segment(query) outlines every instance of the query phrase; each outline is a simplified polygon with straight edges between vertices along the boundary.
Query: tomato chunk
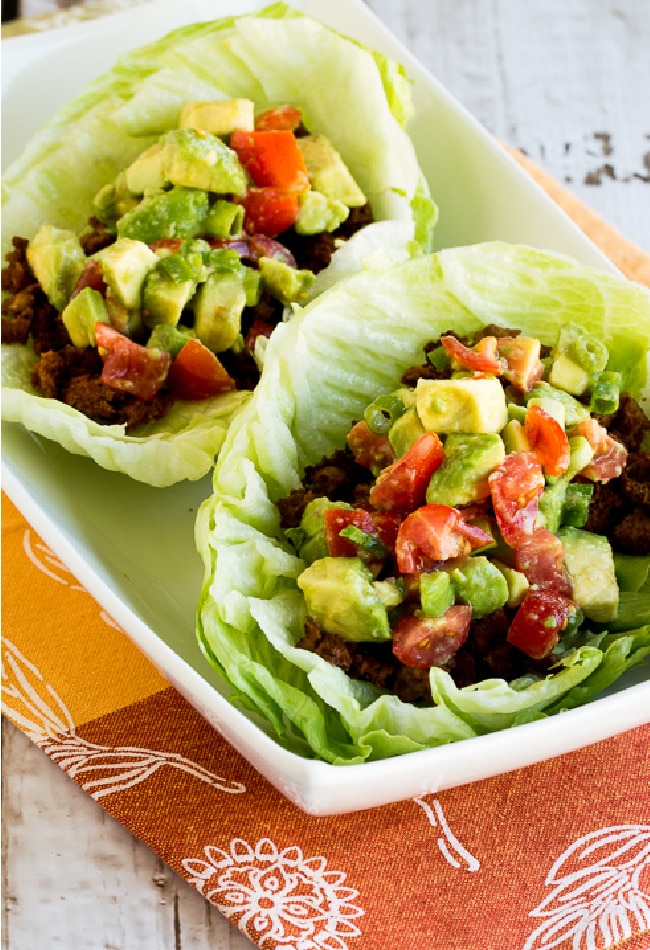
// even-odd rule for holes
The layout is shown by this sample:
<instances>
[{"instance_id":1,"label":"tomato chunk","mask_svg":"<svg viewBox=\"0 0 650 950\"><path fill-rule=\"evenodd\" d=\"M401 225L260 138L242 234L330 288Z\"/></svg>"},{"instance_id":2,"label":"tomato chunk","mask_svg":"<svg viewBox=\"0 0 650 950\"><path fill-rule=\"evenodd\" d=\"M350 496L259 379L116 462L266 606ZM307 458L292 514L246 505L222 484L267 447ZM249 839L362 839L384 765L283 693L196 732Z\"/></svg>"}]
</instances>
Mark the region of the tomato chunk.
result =
<instances>
[{"instance_id":1,"label":"tomato chunk","mask_svg":"<svg viewBox=\"0 0 650 950\"><path fill-rule=\"evenodd\" d=\"M168 386L173 395L180 399L189 400L200 400L232 390L235 386L235 382L227 372L215 354L197 340L191 339L182 348L170 367L168 377Z\"/></svg>"},{"instance_id":2,"label":"tomato chunk","mask_svg":"<svg viewBox=\"0 0 650 950\"><path fill-rule=\"evenodd\" d=\"M287 129L293 131L299 126L302 120L302 114L301 110L289 104L285 104L265 111L259 114L255 120L255 130L276 130Z\"/></svg>"},{"instance_id":3,"label":"tomato chunk","mask_svg":"<svg viewBox=\"0 0 650 950\"><path fill-rule=\"evenodd\" d=\"M527 408L524 424L524 433L533 451L547 474L553 476L558 476L562 474L568 469L570 461L570 449L567 435L558 421L549 413L537 404L532 404Z\"/></svg>"},{"instance_id":4,"label":"tomato chunk","mask_svg":"<svg viewBox=\"0 0 650 950\"><path fill-rule=\"evenodd\" d=\"M497 524L507 544L514 546L522 535L530 534L533 530L538 511L539 498L545 486L545 481L541 466L534 451L510 453L504 458L499 467L487 477Z\"/></svg>"},{"instance_id":5,"label":"tomato chunk","mask_svg":"<svg viewBox=\"0 0 650 950\"><path fill-rule=\"evenodd\" d=\"M401 617L396 624L393 635L393 654L407 666L420 669L443 666L465 642L469 631L472 612L471 606L463 605L453 605L438 618L410 615Z\"/></svg>"},{"instance_id":6,"label":"tomato chunk","mask_svg":"<svg viewBox=\"0 0 650 950\"><path fill-rule=\"evenodd\" d=\"M425 433L419 437L406 453L386 468L381 471L370 493L370 503L380 509L404 511L411 511L424 503L429 482L432 476L444 459L444 448L438 436L433 433Z\"/></svg>"},{"instance_id":7,"label":"tomato chunk","mask_svg":"<svg viewBox=\"0 0 650 950\"><path fill-rule=\"evenodd\" d=\"M249 235L258 232L272 238L276 237L294 224L298 217L299 211L299 199L297 194L270 187L250 188L244 196L235 200L243 205L245 212L244 226Z\"/></svg>"},{"instance_id":8,"label":"tomato chunk","mask_svg":"<svg viewBox=\"0 0 650 950\"><path fill-rule=\"evenodd\" d=\"M507 641L533 659L542 659L549 655L559 640L561 632L565 629L577 609L575 603L567 597L554 591L546 590L529 590L525 596L508 630Z\"/></svg>"},{"instance_id":9,"label":"tomato chunk","mask_svg":"<svg viewBox=\"0 0 650 950\"><path fill-rule=\"evenodd\" d=\"M560 539L545 527L538 527L529 535L522 535L514 549L515 557L515 568L526 576L530 584L540 588L552 590L568 597L572 597L572 586L564 562L564 550Z\"/></svg>"},{"instance_id":10,"label":"tomato chunk","mask_svg":"<svg viewBox=\"0 0 650 950\"><path fill-rule=\"evenodd\" d=\"M308 176L303 156L292 130L281 129L248 132L240 130L233 131L230 137L230 146L236 153L241 163L257 187L270 187L293 192L303 192L308 186Z\"/></svg>"},{"instance_id":11,"label":"tomato chunk","mask_svg":"<svg viewBox=\"0 0 650 950\"><path fill-rule=\"evenodd\" d=\"M418 509L406 517L399 527L395 548L397 566L400 573L414 574L433 569L439 562L469 554L470 552L491 542L493 537L476 526L468 524L457 509L445 505L429 504Z\"/></svg>"},{"instance_id":12,"label":"tomato chunk","mask_svg":"<svg viewBox=\"0 0 650 950\"><path fill-rule=\"evenodd\" d=\"M570 435L580 435L587 439L594 450L594 456L591 462L579 473L592 480L605 483L619 476L625 467L627 460L627 450L625 446L610 436L601 424L592 418L581 422L571 430Z\"/></svg>"},{"instance_id":13,"label":"tomato chunk","mask_svg":"<svg viewBox=\"0 0 650 950\"><path fill-rule=\"evenodd\" d=\"M384 468L395 460L395 453L387 437L372 432L366 422L362 420L354 425L347 436L347 443L354 456L357 463L373 471Z\"/></svg>"},{"instance_id":14,"label":"tomato chunk","mask_svg":"<svg viewBox=\"0 0 650 950\"><path fill-rule=\"evenodd\" d=\"M335 557L355 557L359 552L357 544L353 541L341 535L341 531L351 526L358 529L370 538L379 541L379 533L371 513L363 509L342 509L333 507L325 510L324 514L325 534L329 555Z\"/></svg>"},{"instance_id":15,"label":"tomato chunk","mask_svg":"<svg viewBox=\"0 0 650 950\"><path fill-rule=\"evenodd\" d=\"M172 357L167 352L154 348L148 348L132 341L108 325L97 321L94 328L96 341L99 353L103 361L102 381L112 388L129 393L145 401L151 400L159 390L167 377Z\"/></svg>"},{"instance_id":16,"label":"tomato chunk","mask_svg":"<svg viewBox=\"0 0 650 950\"><path fill-rule=\"evenodd\" d=\"M501 376L504 366L497 353L496 337L490 336L483 337L474 347L467 347L454 337L449 335L440 338L440 342L455 363L464 369L481 373L487 373Z\"/></svg>"}]
</instances>

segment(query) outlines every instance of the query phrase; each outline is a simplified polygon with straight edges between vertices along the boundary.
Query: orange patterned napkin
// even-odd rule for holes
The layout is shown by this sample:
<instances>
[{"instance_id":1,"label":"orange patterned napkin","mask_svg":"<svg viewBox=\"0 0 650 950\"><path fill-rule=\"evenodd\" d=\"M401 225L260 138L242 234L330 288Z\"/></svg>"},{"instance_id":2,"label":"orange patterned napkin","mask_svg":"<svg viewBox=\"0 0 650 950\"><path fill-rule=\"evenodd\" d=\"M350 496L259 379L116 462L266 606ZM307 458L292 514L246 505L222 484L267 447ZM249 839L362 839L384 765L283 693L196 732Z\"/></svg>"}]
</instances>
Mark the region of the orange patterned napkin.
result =
<instances>
[{"instance_id":1,"label":"orange patterned napkin","mask_svg":"<svg viewBox=\"0 0 650 950\"><path fill-rule=\"evenodd\" d=\"M650 948L650 724L547 762L473 784L356 814L316 819L303 813L271 786L168 684L46 546L3 495L3 705L4 713L91 795L264 950L598 950ZM519 155L519 159L628 276L650 283L650 259Z\"/></svg>"}]
</instances>

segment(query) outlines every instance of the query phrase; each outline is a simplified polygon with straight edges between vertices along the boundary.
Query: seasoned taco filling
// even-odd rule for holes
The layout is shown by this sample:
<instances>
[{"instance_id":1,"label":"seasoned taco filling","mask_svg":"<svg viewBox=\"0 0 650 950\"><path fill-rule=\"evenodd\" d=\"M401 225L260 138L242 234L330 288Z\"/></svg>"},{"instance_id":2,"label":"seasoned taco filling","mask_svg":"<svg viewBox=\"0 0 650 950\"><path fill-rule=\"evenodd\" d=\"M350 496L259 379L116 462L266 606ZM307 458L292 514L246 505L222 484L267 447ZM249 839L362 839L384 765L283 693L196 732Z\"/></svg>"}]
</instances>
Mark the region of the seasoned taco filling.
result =
<instances>
[{"instance_id":1,"label":"seasoned taco filling","mask_svg":"<svg viewBox=\"0 0 650 950\"><path fill-rule=\"evenodd\" d=\"M607 370L608 351L601 341L575 324L566 324L553 349L517 331L488 326L468 340L450 332L425 346L425 363L405 370L398 390L375 399L348 434L346 447L305 470L303 486L279 501L282 528L307 566L297 580L306 601L307 620L299 647L314 652L356 679L366 680L408 702L431 705L430 668L446 669L460 688L494 677L510 681L528 674L543 675L578 642L582 630L614 629L625 621L626 599L644 585L650 562L650 455L647 450L650 423L634 398L620 391L620 374Z\"/></svg>"},{"instance_id":2,"label":"seasoned taco filling","mask_svg":"<svg viewBox=\"0 0 650 950\"><path fill-rule=\"evenodd\" d=\"M186 103L181 113L179 127L166 133L96 195L93 214L82 234L44 224L30 242L15 236L2 277L2 288L9 293L2 305L2 343L32 344L40 358L31 369L31 384L38 393L70 405L98 423L125 424L127 433L164 416L175 399L200 400L234 389L253 389L260 374L255 356L258 338L268 337L288 306L305 301L316 274L328 265L335 248L372 220L371 206L329 139L304 127L300 110L288 104L256 114L251 99Z\"/></svg>"}]
</instances>

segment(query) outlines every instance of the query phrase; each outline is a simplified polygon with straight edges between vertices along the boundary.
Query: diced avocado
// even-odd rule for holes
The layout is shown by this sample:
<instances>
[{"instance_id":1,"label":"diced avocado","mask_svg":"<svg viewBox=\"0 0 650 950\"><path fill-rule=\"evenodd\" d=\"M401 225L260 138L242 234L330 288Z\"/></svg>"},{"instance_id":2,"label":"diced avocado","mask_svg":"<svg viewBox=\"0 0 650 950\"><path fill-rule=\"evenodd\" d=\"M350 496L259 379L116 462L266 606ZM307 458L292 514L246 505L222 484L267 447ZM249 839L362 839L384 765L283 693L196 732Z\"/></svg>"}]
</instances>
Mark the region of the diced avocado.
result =
<instances>
[{"instance_id":1,"label":"diced avocado","mask_svg":"<svg viewBox=\"0 0 650 950\"><path fill-rule=\"evenodd\" d=\"M560 529L558 534L563 546L565 563L573 588L573 598L588 619L604 623L616 619L619 599L619 592L612 549L607 538L578 528L566 526Z\"/></svg>"},{"instance_id":2,"label":"diced avocado","mask_svg":"<svg viewBox=\"0 0 650 950\"><path fill-rule=\"evenodd\" d=\"M564 407L565 413L565 426L569 428L590 417L589 409L567 392L560 388L560 389L543 382L536 385L529 393L525 395L527 402L532 399L547 398L561 402Z\"/></svg>"},{"instance_id":3,"label":"diced avocado","mask_svg":"<svg viewBox=\"0 0 650 950\"><path fill-rule=\"evenodd\" d=\"M594 489L593 483L587 482L582 483L570 481L567 485L561 512L561 524L581 528L587 523L589 512L589 506Z\"/></svg>"},{"instance_id":4,"label":"diced avocado","mask_svg":"<svg viewBox=\"0 0 650 950\"><path fill-rule=\"evenodd\" d=\"M114 294L110 287L107 291L105 299L106 308L110 325L119 332L128 337L134 339L140 337L144 329L144 325L141 308L127 308Z\"/></svg>"},{"instance_id":5,"label":"diced avocado","mask_svg":"<svg viewBox=\"0 0 650 950\"><path fill-rule=\"evenodd\" d=\"M163 258L147 273L143 287L142 302L143 316L146 326L153 327L161 323L174 325L178 323L184 309L192 297L196 288L196 282L190 264L178 253Z\"/></svg>"},{"instance_id":6,"label":"diced avocado","mask_svg":"<svg viewBox=\"0 0 650 950\"><path fill-rule=\"evenodd\" d=\"M154 251L141 241L123 237L96 253L95 257L101 264L104 280L118 301L129 310L139 308L141 304L142 288L147 274L156 264L158 259Z\"/></svg>"},{"instance_id":7,"label":"diced avocado","mask_svg":"<svg viewBox=\"0 0 650 950\"><path fill-rule=\"evenodd\" d=\"M124 171L119 173L114 182L104 186L98 191L93 200L93 206L96 214L103 222L112 226L117 220L136 206L139 200L129 190L126 183L126 175Z\"/></svg>"},{"instance_id":8,"label":"diced avocado","mask_svg":"<svg viewBox=\"0 0 650 950\"><path fill-rule=\"evenodd\" d=\"M243 266L238 270L225 269L211 272L204 283L200 285L194 297L195 331L200 341L214 353L222 352L232 347L241 332L241 318L246 302L246 294L243 277Z\"/></svg>"},{"instance_id":9,"label":"diced avocado","mask_svg":"<svg viewBox=\"0 0 650 950\"><path fill-rule=\"evenodd\" d=\"M558 479L554 482L546 485L539 499L538 515L535 523L537 527L545 527L555 534L558 530L562 520L563 506L566 494L567 484L566 479Z\"/></svg>"},{"instance_id":10,"label":"diced avocado","mask_svg":"<svg viewBox=\"0 0 650 950\"><path fill-rule=\"evenodd\" d=\"M508 584L502 572L484 555L479 555L466 558L459 566L453 569L450 574L451 583L454 590L456 602L472 606L472 616L476 619L486 615L504 606L509 596Z\"/></svg>"},{"instance_id":11,"label":"diced avocado","mask_svg":"<svg viewBox=\"0 0 650 950\"><path fill-rule=\"evenodd\" d=\"M223 194L243 195L246 190L247 181L246 174L235 152L231 149L217 136L207 132L188 128L169 131L163 139L163 167L166 180L175 185Z\"/></svg>"},{"instance_id":12,"label":"diced avocado","mask_svg":"<svg viewBox=\"0 0 650 950\"><path fill-rule=\"evenodd\" d=\"M520 605L529 587L529 582L525 575L500 561L492 560L493 565L498 568L503 575L508 586L508 597L504 606L511 608L515 608Z\"/></svg>"},{"instance_id":13,"label":"diced avocado","mask_svg":"<svg viewBox=\"0 0 650 950\"><path fill-rule=\"evenodd\" d=\"M313 190L335 199L350 207L360 207L366 204L366 197L359 187L339 153L328 139L323 134L312 134L298 138L298 144L303 155L310 184Z\"/></svg>"},{"instance_id":14,"label":"diced avocado","mask_svg":"<svg viewBox=\"0 0 650 950\"><path fill-rule=\"evenodd\" d=\"M299 576L297 582L304 595L308 614L322 629L350 641L365 641L388 640L392 637L386 608L373 584L373 575L360 558L326 557L315 561Z\"/></svg>"},{"instance_id":15,"label":"diced avocado","mask_svg":"<svg viewBox=\"0 0 650 950\"><path fill-rule=\"evenodd\" d=\"M586 372L588 376L605 369L609 358L609 354L607 348L603 342L577 323L566 323L560 329L553 356L565 355Z\"/></svg>"},{"instance_id":16,"label":"diced avocado","mask_svg":"<svg viewBox=\"0 0 650 950\"><path fill-rule=\"evenodd\" d=\"M436 571L429 573L423 573L420 577L420 595L422 611L426 616L433 617L441 616L454 602L454 591L449 573L444 571Z\"/></svg>"},{"instance_id":17,"label":"diced avocado","mask_svg":"<svg viewBox=\"0 0 650 950\"><path fill-rule=\"evenodd\" d=\"M163 169L163 150L160 143L155 143L143 152L125 171L125 180L128 191L133 194L142 194L160 191L164 188L165 180Z\"/></svg>"},{"instance_id":18,"label":"diced avocado","mask_svg":"<svg viewBox=\"0 0 650 950\"><path fill-rule=\"evenodd\" d=\"M526 410L526 406L511 402L508 402L507 407L509 421L516 421L522 424L525 420Z\"/></svg>"},{"instance_id":19,"label":"diced avocado","mask_svg":"<svg viewBox=\"0 0 650 950\"><path fill-rule=\"evenodd\" d=\"M186 328L164 323L160 323L154 327L147 343L147 347L159 349L169 353L173 360L185 345L194 335Z\"/></svg>"},{"instance_id":20,"label":"diced avocado","mask_svg":"<svg viewBox=\"0 0 650 950\"><path fill-rule=\"evenodd\" d=\"M293 542L300 557L308 564L329 555L325 531L324 512L330 508L341 508L350 510L351 506L345 502L332 502L326 497L318 497L308 503L303 513L299 529L289 529L285 532Z\"/></svg>"},{"instance_id":21,"label":"diced avocado","mask_svg":"<svg viewBox=\"0 0 650 950\"><path fill-rule=\"evenodd\" d=\"M533 405L537 405L558 422L564 430L566 423L566 410L564 404L558 400L546 395L541 394L533 397L528 400L527 407Z\"/></svg>"},{"instance_id":22,"label":"diced avocado","mask_svg":"<svg viewBox=\"0 0 650 950\"><path fill-rule=\"evenodd\" d=\"M34 274L53 307L59 311L64 309L86 264L86 257L76 234L72 231L45 224L38 231L27 246L26 255Z\"/></svg>"},{"instance_id":23,"label":"diced avocado","mask_svg":"<svg viewBox=\"0 0 650 950\"><path fill-rule=\"evenodd\" d=\"M486 499L489 495L488 476L498 467L505 457L504 443L498 434L494 433L477 434L473 433L450 433L444 443L445 459L431 477L426 494L426 503L448 505L453 507L466 505Z\"/></svg>"},{"instance_id":24,"label":"diced avocado","mask_svg":"<svg viewBox=\"0 0 650 950\"><path fill-rule=\"evenodd\" d=\"M420 420L415 407L410 407L393 423L389 430L388 435L389 442L395 453L396 457L402 457L408 450L417 440L426 431Z\"/></svg>"},{"instance_id":25,"label":"diced avocado","mask_svg":"<svg viewBox=\"0 0 650 950\"><path fill-rule=\"evenodd\" d=\"M402 603L405 597L405 588L403 584L399 579L391 577L384 580L373 582L373 586L382 604L388 609L398 606Z\"/></svg>"},{"instance_id":26,"label":"diced avocado","mask_svg":"<svg viewBox=\"0 0 650 950\"><path fill-rule=\"evenodd\" d=\"M522 452L530 450L530 444L521 422L513 418L507 424L502 432L502 437L506 453L518 452Z\"/></svg>"},{"instance_id":27,"label":"diced avocado","mask_svg":"<svg viewBox=\"0 0 650 950\"><path fill-rule=\"evenodd\" d=\"M236 237L242 233L244 218L244 209L242 205L227 201L219 198L210 208L203 222L203 233L209 236L226 240Z\"/></svg>"},{"instance_id":28,"label":"diced avocado","mask_svg":"<svg viewBox=\"0 0 650 950\"><path fill-rule=\"evenodd\" d=\"M209 207L209 199L204 191L179 187L163 193L143 199L138 205L119 219L117 223L118 236L141 241L148 245L165 238L192 238L201 232L203 223Z\"/></svg>"},{"instance_id":29,"label":"diced avocado","mask_svg":"<svg viewBox=\"0 0 650 950\"><path fill-rule=\"evenodd\" d=\"M243 283L246 296L246 307L255 307L259 302L261 297L262 287L262 280L260 272L251 267L245 266L244 269Z\"/></svg>"},{"instance_id":30,"label":"diced avocado","mask_svg":"<svg viewBox=\"0 0 650 950\"><path fill-rule=\"evenodd\" d=\"M259 270L264 284L271 295L285 305L295 302L301 302L307 298L309 290L315 279L313 271L294 268L280 260L269 257L261 257L258 262Z\"/></svg>"},{"instance_id":31,"label":"diced avocado","mask_svg":"<svg viewBox=\"0 0 650 950\"><path fill-rule=\"evenodd\" d=\"M499 381L492 377L440 380L419 379L416 389L416 405L419 417L426 430L444 434L458 432L481 433L498 433L507 423L507 411L504 391Z\"/></svg>"},{"instance_id":32,"label":"diced avocado","mask_svg":"<svg viewBox=\"0 0 650 950\"><path fill-rule=\"evenodd\" d=\"M205 101L194 101L185 103L181 109L179 121L180 129L191 128L219 135L226 135L235 130L253 131L255 122L253 101L245 98Z\"/></svg>"},{"instance_id":33,"label":"diced avocado","mask_svg":"<svg viewBox=\"0 0 650 950\"><path fill-rule=\"evenodd\" d=\"M587 439L583 436L570 436L568 440L570 454L569 467L565 473L565 477L570 479L588 465L589 465L593 458L595 453L593 447Z\"/></svg>"},{"instance_id":34,"label":"diced avocado","mask_svg":"<svg viewBox=\"0 0 650 950\"><path fill-rule=\"evenodd\" d=\"M78 347L95 346L95 335L94 328L96 322L108 323L109 319L104 299L98 291L89 286L82 289L67 305L61 314L62 320L67 329L73 344Z\"/></svg>"},{"instance_id":35,"label":"diced avocado","mask_svg":"<svg viewBox=\"0 0 650 950\"><path fill-rule=\"evenodd\" d=\"M582 395L589 387L589 374L569 357L565 354L561 354L553 359L548 378L550 384L575 396Z\"/></svg>"},{"instance_id":36,"label":"diced avocado","mask_svg":"<svg viewBox=\"0 0 650 950\"><path fill-rule=\"evenodd\" d=\"M329 197L310 188L303 192L300 198L299 214L294 226L297 233L308 235L334 231L349 217L349 209L347 205L337 199Z\"/></svg>"}]
</instances>

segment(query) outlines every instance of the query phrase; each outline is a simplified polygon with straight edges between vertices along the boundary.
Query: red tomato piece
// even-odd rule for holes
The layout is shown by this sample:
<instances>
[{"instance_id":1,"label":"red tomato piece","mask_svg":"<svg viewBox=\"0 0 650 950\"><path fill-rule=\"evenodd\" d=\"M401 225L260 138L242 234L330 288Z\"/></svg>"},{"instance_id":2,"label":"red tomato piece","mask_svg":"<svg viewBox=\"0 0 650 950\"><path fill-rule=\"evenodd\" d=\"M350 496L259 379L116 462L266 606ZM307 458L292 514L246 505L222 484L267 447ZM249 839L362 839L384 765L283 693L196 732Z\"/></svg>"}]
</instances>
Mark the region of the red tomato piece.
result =
<instances>
[{"instance_id":1,"label":"red tomato piece","mask_svg":"<svg viewBox=\"0 0 650 950\"><path fill-rule=\"evenodd\" d=\"M581 470L580 474L594 481L605 483L619 476L624 469L627 461L627 450L624 445L612 438L603 426L592 418L581 422L569 432L573 435L580 435L587 439L594 450L594 457L587 467Z\"/></svg>"},{"instance_id":2,"label":"red tomato piece","mask_svg":"<svg viewBox=\"0 0 650 950\"><path fill-rule=\"evenodd\" d=\"M515 568L526 576L530 584L542 589L549 589L568 597L572 597L572 586L564 564L564 550L560 539L545 527L538 527L529 535L522 535L514 549Z\"/></svg>"},{"instance_id":3,"label":"red tomato piece","mask_svg":"<svg viewBox=\"0 0 650 950\"><path fill-rule=\"evenodd\" d=\"M384 468L395 460L395 453L386 435L379 435L371 431L366 422L362 420L354 425L347 436L347 443L354 456L357 463L373 471Z\"/></svg>"},{"instance_id":4,"label":"red tomato piece","mask_svg":"<svg viewBox=\"0 0 650 950\"><path fill-rule=\"evenodd\" d=\"M395 626L393 636L393 654L406 666L422 669L443 666L465 642L469 631L472 612L471 606L463 605L455 605L448 608L444 614L435 618L411 615L401 617Z\"/></svg>"},{"instance_id":5,"label":"red tomato piece","mask_svg":"<svg viewBox=\"0 0 650 950\"><path fill-rule=\"evenodd\" d=\"M168 376L168 387L175 397L186 400L201 400L235 389L235 383L216 356L210 350L197 340L191 339L182 348L171 365Z\"/></svg>"},{"instance_id":6,"label":"red tomato piece","mask_svg":"<svg viewBox=\"0 0 650 950\"><path fill-rule=\"evenodd\" d=\"M236 129L230 135L230 146L236 153L241 163L256 186L276 188L291 192L303 192L309 185L304 159L294 134L289 130L272 130L248 132Z\"/></svg>"},{"instance_id":7,"label":"red tomato piece","mask_svg":"<svg viewBox=\"0 0 650 950\"><path fill-rule=\"evenodd\" d=\"M568 469L570 461L570 449L567 435L558 421L549 413L537 404L532 404L527 408L524 424L524 433L532 450L535 454L546 473L552 476L558 476L562 474Z\"/></svg>"},{"instance_id":8,"label":"red tomato piece","mask_svg":"<svg viewBox=\"0 0 650 950\"><path fill-rule=\"evenodd\" d=\"M377 529L379 538L383 545L392 553L395 549L398 531L403 519L399 513L386 511L375 511L371 513Z\"/></svg>"},{"instance_id":9,"label":"red tomato piece","mask_svg":"<svg viewBox=\"0 0 650 950\"><path fill-rule=\"evenodd\" d=\"M565 629L576 609L575 603L566 596L551 590L529 590L525 596L513 619L507 634L508 642L532 658L541 659L549 655L559 640L561 632Z\"/></svg>"},{"instance_id":10,"label":"red tomato piece","mask_svg":"<svg viewBox=\"0 0 650 950\"><path fill-rule=\"evenodd\" d=\"M439 338L441 343L454 362L464 369L481 373L486 373L500 376L504 365L497 354L496 338L492 336L487 336L483 338L472 348L466 346L451 335Z\"/></svg>"},{"instance_id":11,"label":"red tomato piece","mask_svg":"<svg viewBox=\"0 0 650 950\"><path fill-rule=\"evenodd\" d=\"M302 114L301 110L289 104L287 104L267 110L259 114L255 120L255 130L278 130L287 129L293 131L299 126L302 120Z\"/></svg>"},{"instance_id":12,"label":"red tomato piece","mask_svg":"<svg viewBox=\"0 0 650 950\"><path fill-rule=\"evenodd\" d=\"M487 477L497 524L507 544L514 546L522 535L530 534L533 530L538 511L538 502L545 485L543 472L535 453L529 451L508 453L497 469Z\"/></svg>"},{"instance_id":13,"label":"red tomato piece","mask_svg":"<svg viewBox=\"0 0 650 950\"><path fill-rule=\"evenodd\" d=\"M97 347L103 362L102 381L112 388L129 393L145 401L150 400L159 390L167 377L172 357L167 352L135 343L108 325L97 321L94 328Z\"/></svg>"},{"instance_id":14,"label":"red tomato piece","mask_svg":"<svg viewBox=\"0 0 650 950\"><path fill-rule=\"evenodd\" d=\"M406 453L380 472L376 482L371 490L369 498L372 505L380 509L404 511L412 511L424 503L430 478L444 460L444 448L438 436L434 433L425 433L419 437Z\"/></svg>"},{"instance_id":15,"label":"red tomato piece","mask_svg":"<svg viewBox=\"0 0 650 950\"><path fill-rule=\"evenodd\" d=\"M540 359L541 345L539 339L522 336L514 337L507 336L497 338L497 350L500 358L504 361L505 365L503 372L504 377L522 392L528 392L543 376L544 366Z\"/></svg>"},{"instance_id":16,"label":"red tomato piece","mask_svg":"<svg viewBox=\"0 0 650 950\"><path fill-rule=\"evenodd\" d=\"M328 508L324 513L325 534L329 555L333 557L356 557L360 552L355 542L343 536L339 533L349 526L353 526L373 538L379 539L379 534L371 513L363 509L352 509Z\"/></svg>"},{"instance_id":17,"label":"red tomato piece","mask_svg":"<svg viewBox=\"0 0 650 950\"><path fill-rule=\"evenodd\" d=\"M276 237L295 223L299 213L299 199L296 194L269 187L250 188L244 197L235 200L243 205L245 212L245 219L244 224L246 231L250 234L260 233L272 238Z\"/></svg>"},{"instance_id":18,"label":"red tomato piece","mask_svg":"<svg viewBox=\"0 0 650 950\"><path fill-rule=\"evenodd\" d=\"M419 573L434 569L439 562L466 555L472 551L492 541L492 536L475 526L467 524L458 510L445 505L431 504L419 508L406 517L399 527L395 548L397 566L400 573L411 574Z\"/></svg>"}]
</instances>

